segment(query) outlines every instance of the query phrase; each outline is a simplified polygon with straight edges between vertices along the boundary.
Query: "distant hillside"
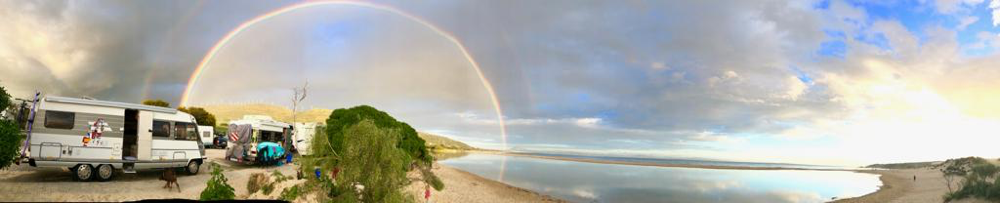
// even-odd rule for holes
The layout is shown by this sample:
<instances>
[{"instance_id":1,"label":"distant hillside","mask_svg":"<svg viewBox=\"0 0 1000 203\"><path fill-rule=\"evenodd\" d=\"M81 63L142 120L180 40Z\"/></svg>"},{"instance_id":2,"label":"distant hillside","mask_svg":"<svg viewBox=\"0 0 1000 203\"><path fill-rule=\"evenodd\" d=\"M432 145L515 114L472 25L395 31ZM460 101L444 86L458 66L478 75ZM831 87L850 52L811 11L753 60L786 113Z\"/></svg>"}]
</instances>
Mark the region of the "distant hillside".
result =
<instances>
[{"instance_id":1,"label":"distant hillside","mask_svg":"<svg viewBox=\"0 0 1000 203\"><path fill-rule=\"evenodd\" d=\"M232 105L211 105L202 107L215 116L218 124L227 123L231 120L241 119L245 115L265 115L270 116L277 120L285 122L291 122L292 118L291 109L281 106L266 104L236 104ZM296 116L296 122L324 122L329 116L332 110L328 109L311 109L306 111L300 111Z\"/></svg>"},{"instance_id":2,"label":"distant hillside","mask_svg":"<svg viewBox=\"0 0 1000 203\"><path fill-rule=\"evenodd\" d=\"M441 136L423 132L418 132L418 136L425 140L428 147L432 148L455 149L468 150L477 149L462 142Z\"/></svg>"},{"instance_id":3,"label":"distant hillside","mask_svg":"<svg viewBox=\"0 0 1000 203\"><path fill-rule=\"evenodd\" d=\"M879 164L874 164L866 166L864 167L867 168L872 168L893 169L909 169L929 167L933 166L938 163L941 163L939 162L911 162L909 163L901 163Z\"/></svg>"},{"instance_id":4,"label":"distant hillside","mask_svg":"<svg viewBox=\"0 0 1000 203\"><path fill-rule=\"evenodd\" d=\"M227 123L232 120L240 119L245 115L266 115L283 122L291 122L291 109L281 106L266 104L235 104L231 105L211 105L202 107L215 116L219 124ZM418 132L418 136L422 138L427 142L427 146L433 148L471 150L476 148L461 142L437 135L422 132ZM296 117L297 122L325 122L333 110L327 109L312 109L305 111L300 111Z\"/></svg>"}]
</instances>

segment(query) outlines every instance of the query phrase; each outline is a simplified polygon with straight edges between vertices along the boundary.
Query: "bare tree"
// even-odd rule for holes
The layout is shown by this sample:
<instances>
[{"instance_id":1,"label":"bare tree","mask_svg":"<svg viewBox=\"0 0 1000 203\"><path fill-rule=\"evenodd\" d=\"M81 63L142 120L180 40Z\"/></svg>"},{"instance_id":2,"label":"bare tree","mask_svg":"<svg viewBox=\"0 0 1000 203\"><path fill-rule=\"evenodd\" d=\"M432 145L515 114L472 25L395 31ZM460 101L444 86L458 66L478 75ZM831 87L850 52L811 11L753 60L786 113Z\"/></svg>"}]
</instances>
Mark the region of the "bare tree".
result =
<instances>
[{"instance_id":1,"label":"bare tree","mask_svg":"<svg viewBox=\"0 0 1000 203\"><path fill-rule=\"evenodd\" d=\"M297 121L296 118L298 104L305 99L307 95L308 82L307 80L301 88L297 87L291 88L293 89L292 108L292 122L293 128ZM293 148L295 140L290 139L290 137L286 137L286 144ZM292 135L287 135L290 136Z\"/></svg>"}]
</instances>

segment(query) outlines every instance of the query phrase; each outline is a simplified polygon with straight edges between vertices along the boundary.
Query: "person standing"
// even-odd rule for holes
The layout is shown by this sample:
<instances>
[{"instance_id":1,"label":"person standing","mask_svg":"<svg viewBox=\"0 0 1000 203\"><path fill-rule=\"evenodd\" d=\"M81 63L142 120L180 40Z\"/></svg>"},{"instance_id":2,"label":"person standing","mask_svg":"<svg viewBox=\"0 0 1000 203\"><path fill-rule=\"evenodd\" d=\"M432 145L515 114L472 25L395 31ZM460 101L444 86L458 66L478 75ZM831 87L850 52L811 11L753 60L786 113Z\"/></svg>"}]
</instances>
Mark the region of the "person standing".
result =
<instances>
[{"instance_id":1,"label":"person standing","mask_svg":"<svg viewBox=\"0 0 1000 203\"><path fill-rule=\"evenodd\" d=\"M430 203L430 198L429 200L430 196L431 192L430 193L430 188L429 184L425 184L425 194L424 192L425 201L426 203Z\"/></svg>"}]
</instances>

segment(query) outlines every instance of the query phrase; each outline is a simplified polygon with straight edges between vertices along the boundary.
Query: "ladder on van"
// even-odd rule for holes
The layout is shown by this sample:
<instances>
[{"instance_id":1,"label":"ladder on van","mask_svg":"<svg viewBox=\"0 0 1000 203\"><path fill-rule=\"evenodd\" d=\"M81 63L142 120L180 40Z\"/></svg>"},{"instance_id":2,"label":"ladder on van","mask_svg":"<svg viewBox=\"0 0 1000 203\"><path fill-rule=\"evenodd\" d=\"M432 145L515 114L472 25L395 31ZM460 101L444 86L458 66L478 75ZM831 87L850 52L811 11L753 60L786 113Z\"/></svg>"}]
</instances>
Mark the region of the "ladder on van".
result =
<instances>
[{"instance_id":1,"label":"ladder on van","mask_svg":"<svg viewBox=\"0 0 1000 203\"><path fill-rule=\"evenodd\" d=\"M29 116L27 120L27 127L26 138L24 141L20 155L20 157L16 163L19 164L22 160L26 160L28 155L26 153L30 146L30 141L32 133L33 125L35 118L37 105L39 101L40 93L36 91L36 93L32 101L32 105Z\"/></svg>"}]
</instances>

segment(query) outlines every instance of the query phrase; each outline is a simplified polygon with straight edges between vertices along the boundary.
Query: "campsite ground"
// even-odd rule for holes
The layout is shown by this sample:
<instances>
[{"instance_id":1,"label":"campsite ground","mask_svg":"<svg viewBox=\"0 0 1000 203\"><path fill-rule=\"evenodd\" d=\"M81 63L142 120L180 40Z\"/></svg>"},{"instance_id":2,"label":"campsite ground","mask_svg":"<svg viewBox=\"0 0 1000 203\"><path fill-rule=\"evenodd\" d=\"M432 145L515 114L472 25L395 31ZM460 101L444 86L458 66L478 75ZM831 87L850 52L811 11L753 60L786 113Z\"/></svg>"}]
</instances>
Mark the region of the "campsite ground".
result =
<instances>
[{"instance_id":1,"label":"campsite ground","mask_svg":"<svg viewBox=\"0 0 1000 203\"><path fill-rule=\"evenodd\" d=\"M125 201L145 199L163 199L172 198L197 199L202 191L206 186L206 182L211 176L207 165L203 165L198 175L188 175L179 172L178 182L181 186L181 191L173 190L169 191L162 186L166 183L158 179L161 173L159 170L141 171L135 174L128 174L116 173L116 177L112 180L107 182L80 182L73 180L72 175L67 169L53 168L37 168L24 165L10 167L6 170L0 171L0 199L7 201ZM276 170L288 175L294 175L294 168L290 165L263 168L250 166L242 166L222 159L224 151L219 149L207 149L206 152L212 161L219 163L226 168L225 174L231 184L236 190L236 194L246 194L246 184L250 174L258 172L270 172Z\"/></svg>"}]
</instances>

